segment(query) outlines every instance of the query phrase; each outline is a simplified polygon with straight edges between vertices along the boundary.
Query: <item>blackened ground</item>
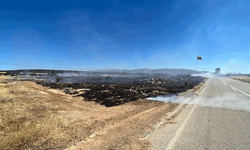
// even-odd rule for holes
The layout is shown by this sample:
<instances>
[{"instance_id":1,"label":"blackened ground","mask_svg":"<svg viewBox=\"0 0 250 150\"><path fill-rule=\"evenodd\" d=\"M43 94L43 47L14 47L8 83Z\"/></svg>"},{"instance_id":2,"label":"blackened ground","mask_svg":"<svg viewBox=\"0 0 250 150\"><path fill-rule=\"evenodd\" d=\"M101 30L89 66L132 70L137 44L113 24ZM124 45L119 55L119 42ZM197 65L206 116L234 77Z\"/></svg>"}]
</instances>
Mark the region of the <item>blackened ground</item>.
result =
<instances>
[{"instance_id":1,"label":"blackened ground","mask_svg":"<svg viewBox=\"0 0 250 150\"><path fill-rule=\"evenodd\" d=\"M83 97L85 101L94 101L101 104L107 107L116 106L128 102L146 98L151 97L168 94L174 94L178 93L183 92L196 86L201 82L203 82L205 78L199 76L181 75L178 75L167 78L141 78L135 77L137 78L123 78L125 77L120 78L116 77L116 78L112 77L106 78L108 77L92 77L84 83L59 82L57 83L48 82L45 80L40 80L34 81L38 84L52 88L57 89L64 90L65 93ZM66 80L62 78L61 80Z\"/></svg>"}]
</instances>

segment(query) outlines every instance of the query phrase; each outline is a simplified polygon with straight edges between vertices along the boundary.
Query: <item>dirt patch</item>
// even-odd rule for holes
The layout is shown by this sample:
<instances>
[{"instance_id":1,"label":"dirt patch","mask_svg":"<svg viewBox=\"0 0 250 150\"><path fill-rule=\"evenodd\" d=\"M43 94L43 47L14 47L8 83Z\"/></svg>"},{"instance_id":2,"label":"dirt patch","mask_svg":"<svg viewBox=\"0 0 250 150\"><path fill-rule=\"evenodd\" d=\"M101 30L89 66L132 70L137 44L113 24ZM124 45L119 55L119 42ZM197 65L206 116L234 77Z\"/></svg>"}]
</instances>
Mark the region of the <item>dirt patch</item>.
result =
<instances>
[{"instance_id":1,"label":"dirt patch","mask_svg":"<svg viewBox=\"0 0 250 150\"><path fill-rule=\"evenodd\" d=\"M124 115L117 118L112 118L111 120L107 120L103 121L108 125L105 127L103 126L89 136L89 139L83 140L83 142L79 142L78 144L71 147L68 149L150 149L151 145L147 140L143 140L142 138L144 134L150 132L155 124L163 120L166 113L173 110L178 104L173 104L157 102L142 100L137 101L129 103L122 105L129 107L131 104L133 108L135 104L138 106L138 110L131 111L124 114ZM150 106L152 107L143 108L140 106Z\"/></svg>"}]
</instances>

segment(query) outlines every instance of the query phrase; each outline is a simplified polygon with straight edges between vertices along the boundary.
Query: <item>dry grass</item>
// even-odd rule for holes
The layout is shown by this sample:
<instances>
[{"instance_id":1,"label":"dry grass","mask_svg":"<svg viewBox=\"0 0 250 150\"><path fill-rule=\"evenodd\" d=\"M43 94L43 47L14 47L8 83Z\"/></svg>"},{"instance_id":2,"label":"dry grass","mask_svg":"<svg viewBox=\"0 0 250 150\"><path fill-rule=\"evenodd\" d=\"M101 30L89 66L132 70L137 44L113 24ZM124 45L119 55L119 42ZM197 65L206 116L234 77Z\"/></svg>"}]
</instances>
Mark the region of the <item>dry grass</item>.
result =
<instances>
[{"instance_id":1,"label":"dry grass","mask_svg":"<svg viewBox=\"0 0 250 150\"><path fill-rule=\"evenodd\" d=\"M69 142L72 137L72 133L74 133L74 128L72 128L72 123L75 124L78 122L71 122L67 119L66 119L55 113L50 109L51 107L46 102L46 96L26 88L19 82L15 82L0 83L0 141L0 145L1 149L27 149L31 148L33 149L56 148L65 148Z\"/></svg>"},{"instance_id":2,"label":"dry grass","mask_svg":"<svg viewBox=\"0 0 250 150\"><path fill-rule=\"evenodd\" d=\"M165 117L164 116L175 108L177 104L166 103L144 100L140 100L128 103L115 107L110 108L91 102L85 102L79 97L73 97L64 93L59 90L50 89L47 87L43 87L32 82L26 81L14 81L2 82L6 76L0 76L0 149L87 149L150 149L150 143L146 140L140 139L144 134L150 132L155 124Z\"/></svg>"},{"instance_id":3,"label":"dry grass","mask_svg":"<svg viewBox=\"0 0 250 150\"><path fill-rule=\"evenodd\" d=\"M244 82L250 83L250 77L248 76L234 76L230 77L230 78Z\"/></svg>"}]
</instances>

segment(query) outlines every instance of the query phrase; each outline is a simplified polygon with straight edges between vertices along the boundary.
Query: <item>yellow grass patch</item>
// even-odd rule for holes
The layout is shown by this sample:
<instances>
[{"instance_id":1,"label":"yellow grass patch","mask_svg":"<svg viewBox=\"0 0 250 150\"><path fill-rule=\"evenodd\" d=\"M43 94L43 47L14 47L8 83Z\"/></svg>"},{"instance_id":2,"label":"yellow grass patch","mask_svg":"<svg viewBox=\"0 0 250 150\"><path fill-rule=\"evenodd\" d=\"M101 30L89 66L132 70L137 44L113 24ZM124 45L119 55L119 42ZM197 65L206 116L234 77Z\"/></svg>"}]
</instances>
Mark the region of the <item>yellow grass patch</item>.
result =
<instances>
[{"instance_id":1,"label":"yellow grass patch","mask_svg":"<svg viewBox=\"0 0 250 150\"><path fill-rule=\"evenodd\" d=\"M50 110L51 106L46 102L46 95L33 91L24 87L21 82L12 81L12 82L3 83L2 81L0 84L0 145L1 149L26 149L30 148L33 149L54 148L58 147L65 148L71 139L75 129L73 129L71 124L74 123L61 115L52 113L54 112Z\"/></svg>"}]
</instances>

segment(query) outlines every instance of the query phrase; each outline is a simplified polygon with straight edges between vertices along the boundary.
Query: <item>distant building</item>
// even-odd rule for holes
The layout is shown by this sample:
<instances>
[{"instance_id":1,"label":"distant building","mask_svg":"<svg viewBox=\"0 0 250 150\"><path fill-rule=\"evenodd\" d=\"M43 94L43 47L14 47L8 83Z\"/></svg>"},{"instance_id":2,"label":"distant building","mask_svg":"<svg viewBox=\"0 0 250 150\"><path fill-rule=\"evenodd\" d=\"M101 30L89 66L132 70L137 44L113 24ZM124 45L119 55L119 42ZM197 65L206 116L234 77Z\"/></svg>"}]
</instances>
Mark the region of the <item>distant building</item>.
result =
<instances>
[{"instance_id":1,"label":"distant building","mask_svg":"<svg viewBox=\"0 0 250 150\"><path fill-rule=\"evenodd\" d=\"M215 74L218 74L219 76L220 72L220 68L216 68L215 70Z\"/></svg>"}]
</instances>

